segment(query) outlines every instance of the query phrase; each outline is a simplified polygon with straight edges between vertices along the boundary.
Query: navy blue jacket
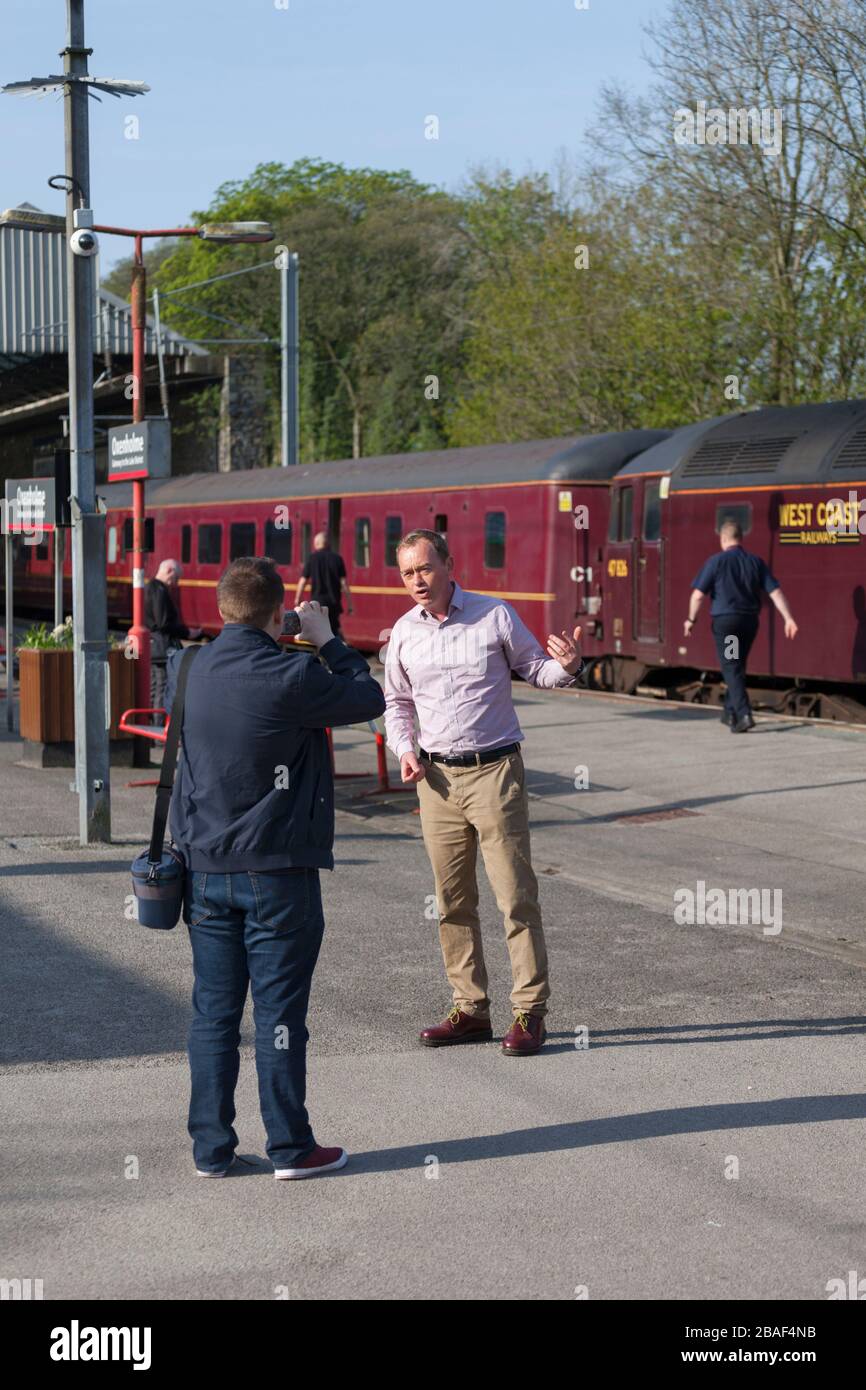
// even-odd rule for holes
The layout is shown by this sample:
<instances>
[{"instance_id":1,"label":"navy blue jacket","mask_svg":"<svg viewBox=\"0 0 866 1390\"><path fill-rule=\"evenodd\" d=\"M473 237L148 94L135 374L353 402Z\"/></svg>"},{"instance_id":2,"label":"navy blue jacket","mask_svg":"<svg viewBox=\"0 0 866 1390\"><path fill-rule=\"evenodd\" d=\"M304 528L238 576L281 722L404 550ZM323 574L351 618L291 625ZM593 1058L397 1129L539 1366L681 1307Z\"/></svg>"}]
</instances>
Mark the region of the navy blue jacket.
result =
<instances>
[{"instance_id":1,"label":"navy blue jacket","mask_svg":"<svg viewBox=\"0 0 866 1390\"><path fill-rule=\"evenodd\" d=\"M282 648L260 628L244 624L226 624L219 636L194 657L186 688L182 740L170 812L170 831L191 870L209 872L270 871L300 867L333 868L334 811L332 774L325 728L372 720L384 713L385 699L364 658L336 637L320 650L329 670L307 652ZM181 651L169 654L165 706L171 711Z\"/></svg>"},{"instance_id":2,"label":"navy blue jacket","mask_svg":"<svg viewBox=\"0 0 866 1390\"><path fill-rule=\"evenodd\" d=\"M732 614L759 614L762 592L769 594L781 587L762 558L744 550L741 546L737 545L717 552L707 560L693 581L692 588L712 596L711 611L713 616Z\"/></svg>"}]
</instances>

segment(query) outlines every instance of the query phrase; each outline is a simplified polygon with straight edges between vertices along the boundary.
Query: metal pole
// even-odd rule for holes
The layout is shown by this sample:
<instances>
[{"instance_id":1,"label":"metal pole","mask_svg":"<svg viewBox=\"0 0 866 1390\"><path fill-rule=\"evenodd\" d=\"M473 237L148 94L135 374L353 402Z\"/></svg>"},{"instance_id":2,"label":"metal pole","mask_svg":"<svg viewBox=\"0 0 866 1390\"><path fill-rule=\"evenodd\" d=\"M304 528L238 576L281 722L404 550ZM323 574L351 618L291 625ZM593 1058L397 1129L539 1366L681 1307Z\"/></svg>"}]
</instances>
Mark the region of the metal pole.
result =
<instances>
[{"instance_id":1,"label":"metal pole","mask_svg":"<svg viewBox=\"0 0 866 1390\"><path fill-rule=\"evenodd\" d=\"M64 531L62 527L56 526L54 532L54 619L55 627L62 625L64 621L64 596L63 569L65 556Z\"/></svg>"},{"instance_id":2,"label":"metal pole","mask_svg":"<svg viewBox=\"0 0 866 1390\"><path fill-rule=\"evenodd\" d=\"M79 794L79 832L81 845L110 840L110 775L108 731L105 722L107 666L107 612L104 515L98 513L95 486L93 394L94 261L67 250L69 362L69 401L73 511L72 540L75 700L76 787ZM88 89L84 83L66 82L64 100L67 245L72 237L74 209L90 206ZM86 75L89 50L85 48L83 0L67 0L67 45L63 52L64 73L69 76Z\"/></svg>"},{"instance_id":3,"label":"metal pole","mask_svg":"<svg viewBox=\"0 0 866 1390\"><path fill-rule=\"evenodd\" d=\"M299 461L299 352L298 329L298 253L284 255L281 275L281 466L297 465Z\"/></svg>"},{"instance_id":4,"label":"metal pole","mask_svg":"<svg viewBox=\"0 0 866 1390\"><path fill-rule=\"evenodd\" d=\"M9 732L14 732L13 695L14 639L13 596L12 590L13 580L13 568L12 557L13 537L8 531L4 537L5 549L5 636L6 658L6 727Z\"/></svg>"},{"instance_id":5,"label":"metal pole","mask_svg":"<svg viewBox=\"0 0 866 1390\"><path fill-rule=\"evenodd\" d=\"M288 277L289 299L288 313L289 325L289 343L288 347L290 380L289 385L290 426L289 453L290 464L297 466L299 462L299 320L298 316L299 274L299 257L297 253L293 253L290 258L290 267Z\"/></svg>"},{"instance_id":6,"label":"metal pole","mask_svg":"<svg viewBox=\"0 0 866 1390\"><path fill-rule=\"evenodd\" d=\"M169 404L165 373L164 354L161 327L159 299L159 292L156 288L153 293L154 313L154 327L158 360L159 374L159 385L162 408L164 417L169 419Z\"/></svg>"},{"instance_id":7,"label":"metal pole","mask_svg":"<svg viewBox=\"0 0 866 1390\"><path fill-rule=\"evenodd\" d=\"M137 654L136 667L136 703L139 708L150 708L150 634L144 623L144 575L145 485L143 479L133 480L133 568L132 577L133 623L130 633L133 651ZM131 312L133 343L133 422L142 423L145 417L145 314L146 272L144 263L141 236L136 236L131 295Z\"/></svg>"},{"instance_id":8,"label":"metal pole","mask_svg":"<svg viewBox=\"0 0 866 1390\"><path fill-rule=\"evenodd\" d=\"M289 298L288 285L290 256L283 252L283 259L280 269L281 311L281 330L280 334L281 362L281 467L289 466L289 383L290 378L289 365Z\"/></svg>"}]
</instances>

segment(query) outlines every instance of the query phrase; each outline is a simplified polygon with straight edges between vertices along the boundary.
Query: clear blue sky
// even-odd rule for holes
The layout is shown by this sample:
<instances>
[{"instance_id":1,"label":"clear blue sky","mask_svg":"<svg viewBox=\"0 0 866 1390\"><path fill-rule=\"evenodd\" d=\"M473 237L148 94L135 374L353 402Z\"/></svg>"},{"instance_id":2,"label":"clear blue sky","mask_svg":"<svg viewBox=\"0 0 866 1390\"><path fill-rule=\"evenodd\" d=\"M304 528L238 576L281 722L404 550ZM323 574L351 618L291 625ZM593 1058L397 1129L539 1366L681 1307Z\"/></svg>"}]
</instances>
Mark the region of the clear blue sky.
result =
<instances>
[{"instance_id":1,"label":"clear blue sky","mask_svg":"<svg viewBox=\"0 0 866 1390\"><path fill-rule=\"evenodd\" d=\"M573 0L287 0L207 0L86 0L86 32L92 75L144 79L152 92L135 99L90 101L92 198L99 222L148 226L183 224L193 209L207 207L218 184L243 177L262 161L290 163L303 156L387 169L406 168L422 180L453 189L473 163L504 163L516 171L550 167L560 150L585 153L584 135L595 113L600 83L613 77L637 89L647 84L642 25L651 14L665 11L665 0L590 0L589 11L577 11ZM0 99L0 208L26 201L62 213L63 197L46 187L46 178L63 170L63 103L52 95L40 99L2 95ZM65 0L28 0L24 6L3 5L0 84L62 70L57 55L65 41ZM124 242L103 240L102 273L130 249ZM424 118L434 113L440 119L439 141L424 139ZM134 113L141 121L138 140L124 138L124 120Z\"/></svg>"}]
</instances>

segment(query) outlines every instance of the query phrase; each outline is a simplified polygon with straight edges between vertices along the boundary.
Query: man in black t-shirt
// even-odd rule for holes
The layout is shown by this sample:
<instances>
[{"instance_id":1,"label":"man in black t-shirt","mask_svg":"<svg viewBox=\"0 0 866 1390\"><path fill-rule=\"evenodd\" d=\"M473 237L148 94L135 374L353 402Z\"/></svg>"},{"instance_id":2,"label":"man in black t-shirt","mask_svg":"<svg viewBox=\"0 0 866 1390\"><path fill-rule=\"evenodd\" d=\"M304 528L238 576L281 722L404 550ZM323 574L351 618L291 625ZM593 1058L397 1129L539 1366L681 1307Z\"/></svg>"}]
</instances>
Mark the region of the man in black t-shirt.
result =
<instances>
[{"instance_id":1,"label":"man in black t-shirt","mask_svg":"<svg viewBox=\"0 0 866 1390\"><path fill-rule=\"evenodd\" d=\"M177 606L177 596L182 566L174 559L165 559L160 563L155 577L148 582L145 591L145 624L151 634L150 658L151 704L153 708L162 708L166 682L166 666L169 653L182 646L182 639L199 639L202 634L201 628L190 629L180 619Z\"/></svg>"},{"instance_id":2,"label":"man in black t-shirt","mask_svg":"<svg viewBox=\"0 0 866 1390\"><path fill-rule=\"evenodd\" d=\"M705 595L711 596L712 629L726 690L723 720L735 734L747 732L754 724L745 681L747 657L758 631L761 596L766 593L782 617L786 639L796 637L798 628L781 588L762 558L745 551L742 546L742 528L735 519L723 521L719 532L720 550L706 561L694 580L684 632L689 638Z\"/></svg>"},{"instance_id":3,"label":"man in black t-shirt","mask_svg":"<svg viewBox=\"0 0 866 1390\"><path fill-rule=\"evenodd\" d=\"M307 559L296 588L295 607L299 606L307 581L311 586L311 599L327 608L332 630L336 636L340 634L340 616L342 609L342 593L346 595L349 615L353 612L350 589L346 577L346 570L342 556L331 549L327 535L322 531L314 537L314 550Z\"/></svg>"}]
</instances>

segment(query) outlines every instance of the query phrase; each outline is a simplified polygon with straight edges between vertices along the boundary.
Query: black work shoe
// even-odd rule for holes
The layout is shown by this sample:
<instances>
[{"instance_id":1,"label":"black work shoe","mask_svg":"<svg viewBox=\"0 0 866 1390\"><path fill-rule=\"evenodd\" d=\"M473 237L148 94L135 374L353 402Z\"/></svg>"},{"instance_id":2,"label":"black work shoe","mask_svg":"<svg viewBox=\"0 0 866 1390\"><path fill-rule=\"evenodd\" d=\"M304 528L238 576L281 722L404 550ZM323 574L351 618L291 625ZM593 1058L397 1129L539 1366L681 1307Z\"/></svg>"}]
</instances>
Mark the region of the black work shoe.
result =
<instances>
[{"instance_id":1,"label":"black work shoe","mask_svg":"<svg viewBox=\"0 0 866 1390\"><path fill-rule=\"evenodd\" d=\"M736 734L748 732L754 725L754 720L749 716L744 716L731 724L731 732Z\"/></svg>"}]
</instances>

